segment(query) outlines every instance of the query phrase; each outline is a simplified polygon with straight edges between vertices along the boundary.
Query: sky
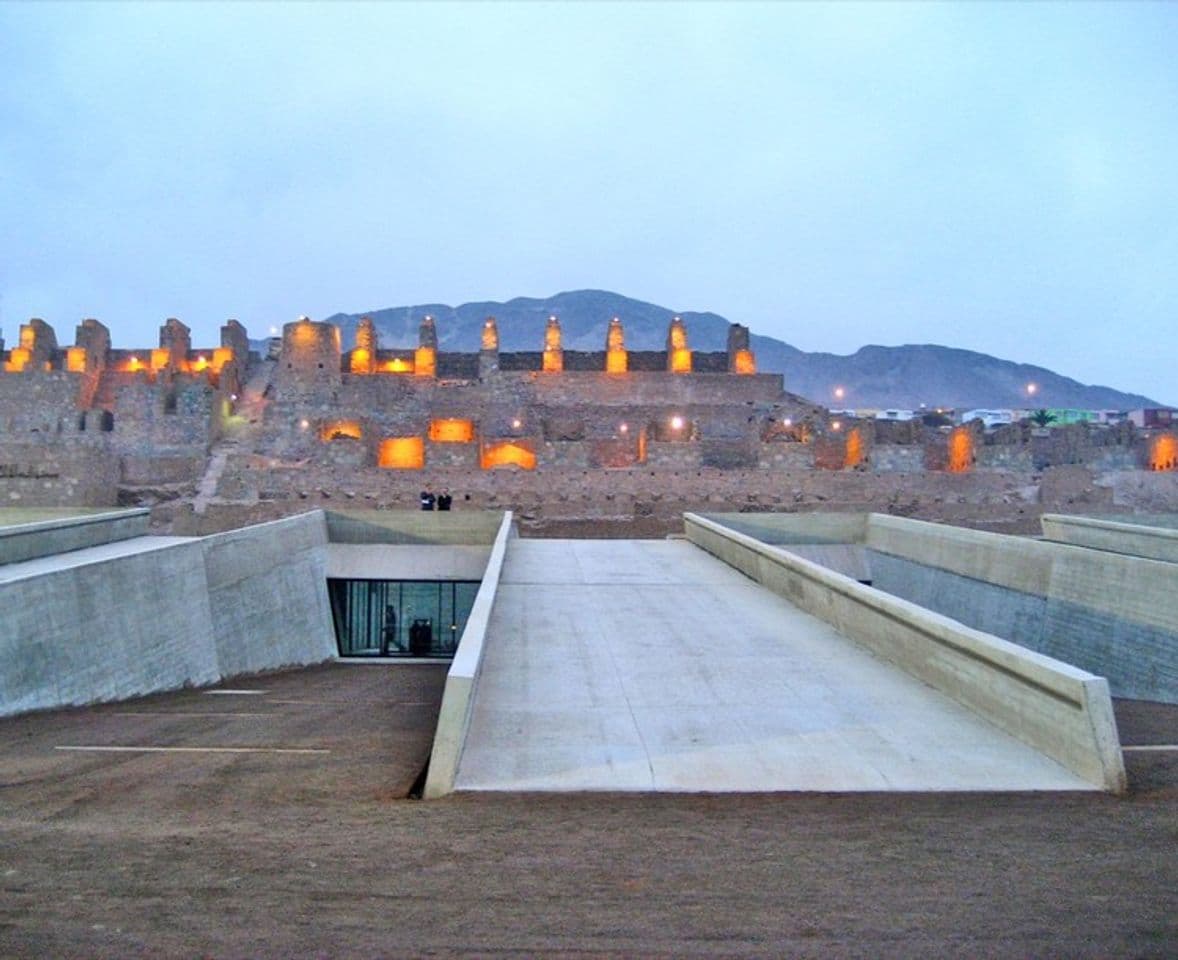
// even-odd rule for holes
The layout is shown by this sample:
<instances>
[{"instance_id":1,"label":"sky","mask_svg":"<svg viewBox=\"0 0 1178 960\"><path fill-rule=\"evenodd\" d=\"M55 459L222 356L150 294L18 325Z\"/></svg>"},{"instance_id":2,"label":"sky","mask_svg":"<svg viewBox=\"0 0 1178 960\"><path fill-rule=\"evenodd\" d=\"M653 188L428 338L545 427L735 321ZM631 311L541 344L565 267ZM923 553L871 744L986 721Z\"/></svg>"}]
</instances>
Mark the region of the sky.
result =
<instances>
[{"instance_id":1,"label":"sky","mask_svg":"<svg viewBox=\"0 0 1178 960\"><path fill-rule=\"evenodd\" d=\"M40 315L69 343L82 317L102 319L118 346L152 346L169 315L191 326L195 345L215 345L221 322L235 316L257 337L303 313L315 318L407 304L541 297L579 288L606 289L682 311L712 311L805 350L849 353L866 344L941 343L1047 367L1067 376L1178 403L1178 4L596 3L233 3L0 3L0 327L11 346L21 323Z\"/></svg>"}]
</instances>

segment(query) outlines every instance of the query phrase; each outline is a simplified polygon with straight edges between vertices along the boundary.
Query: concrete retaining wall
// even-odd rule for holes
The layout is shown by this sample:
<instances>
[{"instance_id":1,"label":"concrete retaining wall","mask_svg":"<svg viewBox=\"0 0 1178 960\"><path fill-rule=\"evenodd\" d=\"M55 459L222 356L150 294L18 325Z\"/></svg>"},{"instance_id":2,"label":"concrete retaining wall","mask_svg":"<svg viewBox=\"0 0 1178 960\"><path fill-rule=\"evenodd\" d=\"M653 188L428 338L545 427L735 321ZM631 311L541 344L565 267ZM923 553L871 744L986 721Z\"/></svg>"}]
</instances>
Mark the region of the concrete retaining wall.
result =
<instances>
[{"instance_id":1,"label":"concrete retaining wall","mask_svg":"<svg viewBox=\"0 0 1178 960\"><path fill-rule=\"evenodd\" d=\"M341 511L327 511L327 526L330 542L356 544L423 544L488 545L494 542L501 527L502 514L497 511L474 510L432 511L410 510L373 510Z\"/></svg>"},{"instance_id":2,"label":"concrete retaining wall","mask_svg":"<svg viewBox=\"0 0 1178 960\"><path fill-rule=\"evenodd\" d=\"M684 519L689 540L853 639L1105 790L1118 791L1125 789L1125 776L1107 682L1102 678L976 630L774 548L703 517L687 514Z\"/></svg>"},{"instance_id":3,"label":"concrete retaining wall","mask_svg":"<svg viewBox=\"0 0 1178 960\"><path fill-rule=\"evenodd\" d=\"M13 563L145 535L149 529L150 509L134 509L82 515L0 527L0 564Z\"/></svg>"},{"instance_id":4,"label":"concrete retaining wall","mask_svg":"<svg viewBox=\"0 0 1178 960\"><path fill-rule=\"evenodd\" d=\"M219 669L222 676L250 673L282 666L314 663L333 658L337 651L326 585L327 529L324 513L318 511L202 539L208 600Z\"/></svg>"},{"instance_id":5,"label":"concrete retaining wall","mask_svg":"<svg viewBox=\"0 0 1178 960\"><path fill-rule=\"evenodd\" d=\"M203 686L235 674L324 661L336 654L324 577L326 526L322 513L312 513L207 539L147 538L65 555L63 561L37 560L21 566L0 567L0 716L40 709L122 699L187 686Z\"/></svg>"},{"instance_id":6,"label":"concrete retaining wall","mask_svg":"<svg viewBox=\"0 0 1178 960\"><path fill-rule=\"evenodd\" d=\"M1044 514L1041 519L1044 535L1048 540L1135 556L1178 563L1178 528L1119 522L1084 517Z\"/></svg>"},{"instance_id":7,"label":"concrete retaining wall","mask_svg":"<svg viewBox=\"0 0 1178 960\"><path fill-rule=\"evenodd\" d=\"M512 526L512 512L505 512L502 517L481 584L447 676L432 749L424 794L426 800L441 797L452 792L468 729L475 691L481 670L485 641Z\"/></svg>"},{"instance_id":8,"label":"concrete retaining wall","mask_svg":"<svg viewBox=\"0 0 1178 960\"><path fill-rule=\"evenodd\" d=\"M1115 696L1178 703L1178 566L1162 561L873 514L867 522L867 544L873 583L877 588L1106 677Z\"/></svg>"}]
</instances>

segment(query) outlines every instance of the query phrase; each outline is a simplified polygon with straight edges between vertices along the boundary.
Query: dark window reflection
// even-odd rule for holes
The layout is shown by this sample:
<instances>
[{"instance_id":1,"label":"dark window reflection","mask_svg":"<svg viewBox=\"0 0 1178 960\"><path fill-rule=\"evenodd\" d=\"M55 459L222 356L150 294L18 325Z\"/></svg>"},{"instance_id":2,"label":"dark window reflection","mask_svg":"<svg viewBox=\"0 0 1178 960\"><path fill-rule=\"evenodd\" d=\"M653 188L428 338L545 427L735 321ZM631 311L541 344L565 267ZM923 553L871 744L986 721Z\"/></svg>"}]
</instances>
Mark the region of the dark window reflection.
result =
<instances>
[{"instance_id":1,"label":"dark window reflection","mask_svg":"<svg viewBox=\"0 0 1178 960\"><path fill-rule=\"evenodd\" d=\"M340 656L452 657L467 620L480 584L476 581L404 581L328 579L328 587Z\"/></svg>"}]
</instances>

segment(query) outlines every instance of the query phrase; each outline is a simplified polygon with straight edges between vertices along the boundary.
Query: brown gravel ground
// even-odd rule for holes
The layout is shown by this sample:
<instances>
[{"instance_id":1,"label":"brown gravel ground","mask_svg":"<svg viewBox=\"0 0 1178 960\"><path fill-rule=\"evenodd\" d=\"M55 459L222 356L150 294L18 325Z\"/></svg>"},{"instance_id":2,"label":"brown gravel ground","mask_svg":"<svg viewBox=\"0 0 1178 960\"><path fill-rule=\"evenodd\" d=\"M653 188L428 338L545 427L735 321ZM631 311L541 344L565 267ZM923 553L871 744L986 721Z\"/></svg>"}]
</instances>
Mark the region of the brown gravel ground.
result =
<instances>
[{"instance_id":1,"label":"brown gravel ground","mask_svg":"<svg viewBox=\"0 0 1178 960\"><path fill-rule=\"evenodd\" d=\"M1178 766L1174 753L1128 752L1132 792L1121 798L1098 794L640 795L462 795L431 803L402 799L427 753L444 667L331 666L233 682L266 694L213 696L191 691L103 707L43 713L0 722L0 957L753 957L1173 957L1178 955ZM1117 713L1125 744L1175 743L1178 708L1121 702ZM331 753L76 753L57 745L283 746Z\"/></svg>"}]
</instances>

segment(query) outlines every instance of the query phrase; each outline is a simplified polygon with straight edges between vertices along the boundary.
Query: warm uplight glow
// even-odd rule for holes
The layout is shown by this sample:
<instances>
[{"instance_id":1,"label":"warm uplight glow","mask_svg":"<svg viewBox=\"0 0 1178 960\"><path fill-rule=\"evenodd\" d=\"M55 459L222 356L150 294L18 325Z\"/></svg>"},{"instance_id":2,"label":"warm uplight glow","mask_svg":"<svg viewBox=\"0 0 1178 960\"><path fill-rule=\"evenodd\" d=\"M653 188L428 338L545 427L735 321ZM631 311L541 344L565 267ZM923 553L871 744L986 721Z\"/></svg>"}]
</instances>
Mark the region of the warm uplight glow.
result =
<instances>
[{"instance_id":1,"label":"warm uplight glow","mask_svg":"<svg viewBox=\"0 0 1178 960\"><path fill-rule=\"evenodd\" d=\"M544 341L544 348L542 356L542 371L547 372L559 372L563 370L562 334L558 319L554 316L550 316L547 322Z\"/></svg>"},{"instance_id":2,"label":"warm uplight glow","mask_svg":"<svg viewBox=\"0 0 1178 960\"><path fill-rule=\"evenodd\" d=\"M152 371L158 371L166 369L169 365L171 361L171 351L167 348L156 348L151 351L151 358L150 362Z\"/></svg>"},{"instance_id":3,"label":"warm uplight glow","mask_svg":"<svg viewBox=\"0 0 1178 960\"><path fill-rule=\"evenodd\" d=\"M414 361L414 375L432 377L436 375L436 349L429 346L420 346L415 350Z\"/></svg>"},{"instance_id":4,"label":"warm uplight glow","mask_svg":"<svg viewBox=\"0 0 1178 960\"><path fill-rule=\"evenodd\" d=\"M685 421L682 416L676 415L671 418L670 424L672 429L677 431L683 429Z\"/></svg>"},{"instance_id":5,"label":"warm uplight glow","mask_svg":"<svg viewBox=\"0 0 1178 960\"><path fill-rule=\"evenodd\" d=\"M125 363L124 370L131 372L137 372L145 367L139 357L135 356L131 356Z\"/></svg>"},{"instance_id":6,"label":"warm uplight glow","mask_svg":"<svg viewBox=\"0 0 1178 960\"><path fill-rule=\"evenodd\" d=\"M741 375L750 375L756 373L756 367L754 355L751 350L741 349L735 352L732 363L732 372Z\"/></svg>"},{"instance_id":7,"label":"warm uplight glow","mask_svg":"<svg viewBox=\"0 0 1178 960\"><path fill-rule=\"evenodd\" d=\"M782 420L783 426L788 427L792 426L792 419L787 417Z\"/></svg>"},{"instance_id":8,"label":"warm uplight glow","mask_svg":"<svg viewBox=\"0 0 1178 960\"><path fill-rule=\"evenodd\" d=\"M833 393L835 398L839 400L844 399L845 395L845 388L839 386L834 389Z\"/></svg>"},{"instance_id":9,"label":"warm uplight glow","mask_svg":"<svg viewBox=\"0 0 1178 960\"><path fill-rule=\"evenodd\" d=\"M1037 393L1038 389L1037 384L1033 383L1028 383L1025 388L1028 396L1033 396Z\"/></svg>"},{"instance_id":10,"label":"warm uplight glow","mask_svg":"<svg viewBox=\"0 0 1178 960\"><path fill-rule=\"evenodd\" d=\"M627 423L621 423L618 428L620 433L624 434L628 433L629 428Z\"/></svg>"},{"instance_id":11,"label":"warm uplight glow","mask_svg":"<svg viewBox=\"0 0 1178 960\"><path fill-rule=\"evenodd\" d=\"M352 374L369 374L372 370L372 357L370 351L364 348L356 347L351 351L349 363L349 369Z\"/></svg>"},{"instance_id":12,"label":"warm uplight glow","mask_svg":"<svg viewBox=\"0 0 1178 960\"><path fill-rule=\"evenodd\" d=\"M213 350L212 367L214 372L219 374L224 365L234 359L233 349L227 347L218 347Z\"/></svg>"},{"instance_id":13,"label":"warm uplight glow","mask_svg":"<svg viewBox=\"0 0 1178 960\"><path fill-rule=\"evenodd\" d=\"M387 469L420 469L424 467L424 441L419 437L401 437L382 439L378 452L378 466Z\"/></svg>"},{"instance_id":14,"label":"warm uplight glow","mask_svg":"<svg viewBox=\"0 0 1178 960\"><path fill-rule=\"evenodd\" d=\"M676 348L671 351L670 362L670 368L672 373L688 373L692 372L692 353L690 349L684 348Z\"/></svg>"},{"instance_id":15,"label":"warm uplight glow","mask_svg":"<svg viewBox=\"0 0 1178 960\"><path fill-rule=\"evenodd\" d=\"M84 373L86 369L86 352L84 347L73 346L66 349L66 367L67 371L72 372Z\"/></svg>"},{"instance_id":16,"label":"warm uplight glow","mask_svg":"<svg viewBox=\"0 0 1178 960\"><path fill-rule=\"evenodd\" d=\"M512 429L517 430L521 428L522 424L521 420L517 418L512 420Z\"/></svg>"},{"instance_id":17,"label":"warm uplight glow","mask_svg":"<svg viewBox=\"0 0 1178 960\"><path fill-rule=\"evenodd\" d=\"M387 361L381 366L381 370L385 372L399 374L410 373L414 372L414 364L403 358L394 358Z\"/></svg>"},{"instance_id":18,"label":"warm uplight glow","mask_svg":"<svg viewBox=\"0 0 1178 960\"><path fill-rule=\"evenodd\" d=\"M310 428L310 422L306 419L302 419L299 424L300 428L305 431Z\"/></svg>"},{"instance_id":19,"label":"warm uplight glow","mask_svg":"<svg viewBox=\"0 0 1178 960\"><path fill-rule=\"evenodd\" d=\"M861 464L865 458L863 438L859 429L855 428L848 431L846 436L845 455L845 467L853 468Z\"/></svg>"},{"instance_id":20,"label":"warm uplight glow","mask_svg":"<svg viewBox=\"0 0 1178 960\"><path fill-rule=\"evenodd\" d=\"M526 470L534 470L536 465L536 457L534 452L525 444L513 441L502 441L487 444L483 447L481 457L481 466L484 470L502 466L508 466L513 465Z\"/></svg>"},{"instance_id":21,"label":"warm uplight glow","mask_svg":"<svg viewBox=\"0 0 1178 960\"><path fill-rule=\"evenodd\" d=\"M463 443L472 442L475 438L473 421L468 419L452 418L443 418L431 420L429 431L429 439L434 442L447 443Z\"/></svg>"},{"instance_id":22,"label":"warm uplight glow","mask_svg":"<svg viewBox=\"0 0 1178 960\"><path fill-rule=\"evenodd\" d=\"M833 431L837 431L841 430L842 425L840 421L833 421L831 424L831 428Z\"/></svg>"},{"instance_id":23,"label":"warm uplight glow","mask_svg":"<svg viewBox=\"0 0 1178 960\"><path fill-rule=\"evenodd\" d=\"M974 457L974 449L973 436L967 428L959 427L950 433L948 444L948 454L947 471L954 473L962 473L967 472L972 468Z\"/></svg>"},{"instance_id":24,"label":"warm uplight glow","mask_svg":"<svg viewBox=\"0 0 1178 960\"><path fill-rule=\"evenodd\" d=\"M499 340L497 328L494 318L487 318L484 324L481 335L481 350L499 350Z\"/></svg>"},{"instance_id":25,"label":"warm uplight glow","mask_svg":"<svg viewBox=\"0 0 1178 960\"><path fill-rule=\"evenodd\" d=\"M31 351L25 347L15 347L10 352L8 361L6 364L6 370L10 372L19 372L25 370L31 359Z\"/></svg>"},{"instance_id":26,"label":"warm uplight glow","mask_svg":"<svg viewBox=\"0 0 1178 960\"><path fill-rule=\"evenodd\" d=\"M607 351L606 358L606 373L625 373L628 369L628 357L625 349L619 349L611 348Z\"/></svg>"},{"instance_id":27,"label":"warm uplight glow","mask_svg":"<svg viewBox=\"0 0 1178 960\"><path fill-rule=\"evenodd\" d=\"M1155 438L1150 451L1149 466L1151 470L1160 471L1173 471L1178 470L1178 439L1172 434L1166 433Z\"/></svg>"},{"instance_id":28,"label":"warm uplight glow","mask_svg":"<svg viewBox=\"0 0 1178 960\"><path fill-rule=\"evenodd\" d=\"M320 439L326 442L334 440L345 439L361 440L363 434L359 421L340 420L327 423L321 428Z\"/></svg>"}]
</instances>

